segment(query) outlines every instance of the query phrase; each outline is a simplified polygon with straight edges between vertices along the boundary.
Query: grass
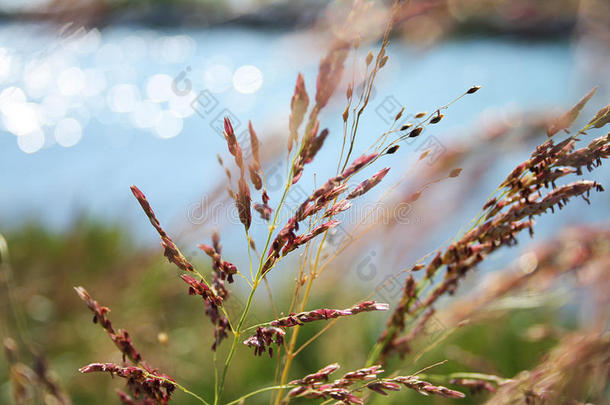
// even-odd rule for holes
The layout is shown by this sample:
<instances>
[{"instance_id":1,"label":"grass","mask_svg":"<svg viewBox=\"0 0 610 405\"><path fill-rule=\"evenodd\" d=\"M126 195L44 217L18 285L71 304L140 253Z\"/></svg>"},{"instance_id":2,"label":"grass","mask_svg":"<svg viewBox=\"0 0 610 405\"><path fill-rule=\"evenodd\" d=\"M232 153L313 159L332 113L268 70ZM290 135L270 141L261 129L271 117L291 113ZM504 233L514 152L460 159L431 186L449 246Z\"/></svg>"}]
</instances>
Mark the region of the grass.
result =
<instances>
[{"instance_id":1,"label":"grass","mask_svg":"<svg viewBox=\"0 0 610 405\"><path fill-rule=\"evenodd\" d=\"M197 393L213 393L213 386L209 372L198 365L208 362L212 328L201 319L193 322L192 318L201 316L200 303L183 294L180 284L166 282L172 270L162 257L148 250L133 250L128 230L89 221L81 221L66 233L52 232L39 225L31 224L25 229L16 229L5 234L11 246L13 268L28 269L15 274L14 286L28 285L31 289L55 301L55 293L47 293L42 283L47 284L35 269L45 269L40 263L54 264L58 252L72 251L75 260L96 256L71 277L86 285L96 285L104 301L113 302L115 309L120 308L122 313L111 313L117 322L131 325L130 332L147 357L168 372L180 370L181 382ZM102 375L81 377L74 373L86 361L98 358L116 359L115 349L107 343L107 338L90 323L91 319L77 303L77 299L64 293L72 283L54 281L58 294L66 296L67 305L58 306L46 320L35 320L26 312L31 345L40 348L74 403L102 404L115 401L115 391L122 383ZM501 317L489 319L454 335L426 357L425 361L431 363L447 359L446 353L451 353L450 362L442 367L443 373L472 370L469 360L454 354L456 346L463 352L476 353L488 363L501 375L513 375L522 370L532 368L557 339L550 337L537 342L524 340L523 331L542 323L564 326L568 331L576 328L576 318L561 318L553 308L542 307L533 309L510 311ZM340 329L331 328L322 340L313 341L303 356L296 356L293 367L295 376L304 375L318 368L332 356L345 359L344 368L357 368L365 359L366 349L371 346L379 329L379 322L373 316L365 318L355 317ZM275 358L261 357L254 361L249 355L236 358L234 379L238 381L230 389L254 390L267 384L269 370L275 367ZM130 267L130 280L123 289L113 288L113 282L126 264L144 256L150 258L149 262ZM392 404L406 400L415 404L443 403L430 398L404 392L392 397ZM311 301L312 308L327 305L341 306L343 299L323 291ZM7 369L1 368L2 403L11 402ZM300 335L303 342L322 329L323 325L312 324ZM111 255L94 255L99 244L116 246ZM96 243L84 243L75 251L72 245L75 237L83 241L86 233ZM175 403L198 403L187 396L176 394ZM169 337L167 345L160 344L156 335L163 330ZM27 364L31 361L27 348L21 347L21 361ZM354 299L367 293L354 287L348 298ZM17 304L23 308L28 308L26 296L21 294ZM520 347L519 351L497 350L498 344L508 347ZM253 403L266 403L265 394L252 398ZM127 296L130 291L136 292L135 300L142 303L131 309L134 296ZM138 280L148 280L145 286L129 287ZM346 332L354 337L346 345L343 338ZM479 402L487 397L484 393L473 398ZM288 302L290 297L277 297L277 302ZM143 319L144 322L131 323L129 319ZM60 273L54 273L53 280L60 280ZM106 269L105 277L100 276L99 269ZM393 363L399 366L402 362L396 358ZM90 381L83 385L83 377Z\"/></svg>"},{"instance_id":2,"label":"grass","mask_svg":"<svg viewBox=\"0 0 610 405\"><path fill-rule=\"evenodd\" d=\"M328 273L339 270L336 261L354 241L366 245L378 242L377 225L383 235L383 220L374 212L369 226L347 222L353 237L329 250L330 238L350 208L385 185L385 176L399 165L398 157L414 138L424 136L441 124L455 102L465 102L482 88L474 84L454 100L429 112L412 113L412 124L403 123L404 107L389 128L382 129L368 149L360 150L359 124L365 117L375 80L387 64L391 29L400 22L405 5L397 1L390 11L377 51L360 60L361 39L357 29L369 11L366 3L355 6L320 62L315 91L308 90L299 74L291 104L284 187L277 202L269 199L255 126L249 124L250 144L240 144L228 117L223 124L230 159L219 159L227 174L225 185L238 213L247 267L235 266L223 251L219 232L211 235L211 244L198 245L212 263L187 258L163 226L143 192L134 185L131 190L160 239L164 255L182 281L171 283L157 253L137 251L119 227L80 221L65 237L28 227L8 237L10 248L3 248L2 261L9 317L3 333L14 402L50 399L67 404L69 391L76 401L97 395L104 373L123 378L128 385L117 393L124 403L167 403L175 397L186 403L235 404L247 400L280 404L307 399L348 404L413 401L425 394L427 403L448 403L457 399L498 403L556 403L567 400L600 401L605 395L603 366L610 347L605 331L607 292L603 287L608 256L608 229L585 229L548 243L547 249L532 248L517 270L510 268L497 271L508 278L489 282L483 291L464 291L465 297L450 297L467 287L471 274L496 251L509 249L535 229L534 218L554 213L579 196L589 203L593 193L604 191L597 181L583 179L585 169L593 172L610 154L610 135L590 136L610 122L610 108L603 108L577 131L570 131L596 89L547 125L547 139L505 177L469 223L434 251L424 252L419 260L386 272L400 281L400 293L389 304L374 299L383 285L365 287L348 281L328 282ZM596 315L571 329L553 312L553 281L574 273L591 295ZM286 205L288 195L314 163L319 149L334 141L341 151L335 173L317 173L310 195L296 207ZM462 168L444 160L444 168L400 200L408 204L464 175ZM344 81L347 76L342 136L333 136L324 128L323 112ZM98 343L101 336L85 327L88 315L73 310L73 301L65 295L68 285L85 285L75 289L115 347ZM418 171L434 151L434 144L423 150L400 182L385 189L383 200ZM260 215L268 222L262 239L254 238L252 215ZM355 75L346 74L350 60L365 71L360 93ZM82 357L80 372L92 375L78 378L63 367ZM269 282L281 271L292 274L282 285ZM43 365L45 357L60 371L59 378ZM55 355L49 341L62 342ZM93 354L104 360L86 365ZM524 289L536 291L533 297L522 296ZM400 240L383 242L401 249ZM60 384L63 378L70 386L66 392ZM282 266L292 256L294 266ZM110 314L107 303L118 309Z\"/></svg>"}]
</instances>

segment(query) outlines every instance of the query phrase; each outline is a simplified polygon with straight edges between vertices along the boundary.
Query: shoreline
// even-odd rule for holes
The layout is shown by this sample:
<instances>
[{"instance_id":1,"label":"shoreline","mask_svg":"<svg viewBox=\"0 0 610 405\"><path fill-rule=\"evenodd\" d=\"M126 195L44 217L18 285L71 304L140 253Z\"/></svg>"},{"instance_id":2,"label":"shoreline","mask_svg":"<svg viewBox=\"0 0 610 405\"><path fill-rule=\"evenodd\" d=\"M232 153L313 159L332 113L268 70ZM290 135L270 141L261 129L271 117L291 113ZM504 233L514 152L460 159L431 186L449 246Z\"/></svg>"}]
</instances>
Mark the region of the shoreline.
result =
<instances>
[{"instance_id":1,"label":"shoreline","mask_svg":"<svg viewBox=\"0 0 610 405\"><path fill-rule=\"evenodd\" d=\"M323 0L279 3L262 7L252 12L238 14L217 6L194 6L188 3L130 5L118 6L110 8L102 4L97 6L76 6L69 8L50 8L40 11L0 12L0 23L21 22L37 22L55 24L62 26L71 23L76 23L87 28L102 28L110 26L139 26L151 28L170 28L174 27L195 28L210 28L228 26L235 26L253 29L290 31L310 27L322 18L329 3ZM452 20L448 26L445 39L458 39L464 37L482 35L503 36L519 39L543 40L564 39L572 34L577 24L577 16L569 13L552 17L534 14L526 18L507 20L496 15L478 16L462 21ZM432 12L445 12L439 9Z\"/></svg>"}]
</instances>

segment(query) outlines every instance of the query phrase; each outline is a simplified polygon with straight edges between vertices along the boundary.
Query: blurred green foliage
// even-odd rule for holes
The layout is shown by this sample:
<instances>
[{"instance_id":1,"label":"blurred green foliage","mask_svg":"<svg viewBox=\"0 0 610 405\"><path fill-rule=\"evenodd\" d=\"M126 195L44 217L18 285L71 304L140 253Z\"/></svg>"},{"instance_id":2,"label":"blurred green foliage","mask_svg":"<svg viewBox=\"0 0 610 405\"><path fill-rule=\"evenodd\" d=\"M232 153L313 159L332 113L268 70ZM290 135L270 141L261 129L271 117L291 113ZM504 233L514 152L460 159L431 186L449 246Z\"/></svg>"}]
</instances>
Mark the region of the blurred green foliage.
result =
<instances>
[{"instance_id":1,"label":"blurred green foliage","mask_svg":"<svg viewBox=\"0 0 610 405\"><path fill-rule=\"evenodd\" d=\"M30 351L43 353L76 404L96 404L119 403L114 391L123 386L124 381L101 374L80 375L76 369L91 362L120 361L120 355L101 328L91 322L91 313L71 289L78 284L84 286L96 300L112 309L110 317L115 327L127 329L147 361L192 390L210 399L213 389L212 326L204 314L204 306L199 297L187 296L184 284L178 279L176 269L166 262L155 244L148 249L138 248L129 234L120 224L109 224L84 219L77 221L67 232L54 232L32 223L5 233L11 256L12 279L1 288L10 288L14 308L9 307L8 294L2 294L2 337L11 337L20 342L22 361L27 364L31 359ZM500 317L456 329L440 342L422 342L404 359L391 361L388 371L399 369L402 375L412 373L441 360L449 361L429 371L432 375L461 371L490 373L510 377L535 365L555 341L551 336L533 342L524 337L529 328L540 323L559 325L560 321L548 307L514 311ZM362 366L388 314L369 313L341 320L299 354L291 371L291 377L298 378L333 362L339 362L345 372ZM254 357L250 349L240 346L227 381L227 401L251 391L273 384L278 358ZM369 294L356 288L343 288L338 295L335 288L326 288L322 285L310 303L311 307L341 307ZM443 398L427 397L404 390L389 397L371 396L371 403L448 404L454 401ZM265 293L261 290L248 325L267 320L272 312ZM0 368L0 403L10 403L10 389L6 365ZM275 303L280 309L288 307L293 287L278 288L273 285ZM324 327L324 322L308 324L299 335L299 343L305 342ZM210 271L207 261L202 255L193 262L201 271ZM175 403L197 403L181 392L176 392ZM250 398L247 403L268 403L269 393ZM432 343L440 343L414 363L415 355ZM230 308L230 312L240 311L239 291L232 298L238 303ZM468 403L481 403L486 397L484 393L470 398ZM162 344L158 338L160 332L169 336L167 344ZM220 349L219 359L225 358L226 342Z\"/></svg>"}]
</instances>

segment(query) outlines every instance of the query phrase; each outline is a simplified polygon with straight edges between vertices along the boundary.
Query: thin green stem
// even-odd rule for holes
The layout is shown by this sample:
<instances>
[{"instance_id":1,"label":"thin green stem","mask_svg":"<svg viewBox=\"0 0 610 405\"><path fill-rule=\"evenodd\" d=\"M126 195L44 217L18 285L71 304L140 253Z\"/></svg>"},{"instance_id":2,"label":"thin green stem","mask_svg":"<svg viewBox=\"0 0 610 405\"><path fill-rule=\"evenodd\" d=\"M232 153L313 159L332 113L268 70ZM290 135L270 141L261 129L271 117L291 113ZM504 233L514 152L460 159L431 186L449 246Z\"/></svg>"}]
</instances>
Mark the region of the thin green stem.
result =
<instances>
[{"instance_id":1,"label":"thin green stem","mask_svg":"<svg viewBox=\"0 0 610 405\"><path fill-rule=\"evenodd\" d=\"M230 364L240 338L241 334L240 330L250 309L250 308L255 291L256 291L257 283L255 282L251 290L244 310L237 325L237 328L234 334L233 342L229 353L225 362L224 368L222 374L215 399L214 404L217 405L224 388L225 381L228 370Z\"/></svg>"},{"instance_id":2,"label":"thin green stem","mask_svg":"<svg viewBox=\"0 0 610 405\"><path fill-rule=\"evenodd\" d=\"M0 233L0 277L4 282L6 289L7 304L13 316L15 324L15 331L22 343L28 344L29 339L27 339L28 335L26 325L26 319L20 311L14 293L12 282L13 273L10 261L8 244L4 236ZM10 317L6 318L7 325L3 329L11 330L9 322Z\"/></svg>"},{"instance_id":3,"label":"thin green stem","mask_svg":"<svg viewBox=\"0 0 610 405\"><path fill-rule=\"evenodd\" d=\"M242 331L241 329L251 307L253 298L262 276L262 271L266 255L263 253L260 258L258 270L252 284L251 290L245 307L238 322L236 329L234 331L234 338L224 366L220 381L216 390L214 405L217 405L223 392L225 382L227 373L241 335ZM266 252L268 248L282 208L291 185L292 173L289 174L282 196L275 212L274 218L269 231L263 252Z\"/></svg>"},{"instance_id":4,"label":"thin green stem","mask_svg":"<svg viewBox=\"0 0 610 405\"><path fill-rule=\"evenodd\" d=\"M175 386L182 391L187 394L195 398L205 405L211 405L206 401L202 398L202 397L195 393L187 389L183 386L174 382ZM172 380L167 380L170 381Z\"/></svg>"},{"instance_id":5,"label":"thin green stem","mask_svg":"<svg viewBox=\"0 0 610 405\"><path fill-rule=\"evenodd\" d=\"M189 390L183 386L171 379L150 373L143 369L141 369L146 376L153 379L157 380L161 380L169 383L173 385L185 393L197 399L202 403L206 405L211 405L201 397L195 393Z\"/></svg>"},{"instance_id":6,"label":"thin green stem","mask_svg":"<svg viewBox=\"0 0 610 405\"><path fill-rule=\"evenodd\" d=\"M506 378L498 377L498 376L479 373L463 372L455 372L447 375L429 374L421 374L417 377L423 380L427 380L444 383L448 383L453 379L471 379L478 380L487 381L495 383L500 385L512 380Z\"/></svg>"},{"instance_id":7,"label":"thin green stem","mask_svg":"<svg viewBox=\"0 0 610 405\"><path fill-rule=\"evenodd\" d=\"M232 405L237 404L249 397L256 395L263 392L274 390L291 388L295 386L293 385L276 385L278 386L265 387L249 393L237 399L226 404L227 405Z\"/></svg>"},{"instance_id":8,"label":"thin green stem","mask_svg":"<svg viewBox=\"0 0 610 405\"><path fill-rule=\"evenodd\" d=\"M247 244L247 248L249 261L249 271L251 280L254 282L253 270L252 261L250 238L248 230L246 229L245 233L246 233ZM254 286L250 284L251 289Z\"/></svg>"},{"instance_id":9,"label":"thin green stem","mask_svg":"<svg viewBox=\"0 0 610 405\"><path fill-rule=\"evenodd\" d=\"M218 374L217 355L217 351L214 351L213 354L214 374L214 398L218 398L218 393L217 391L219 386L218 383Z\"/></svg>"}]
</instances>

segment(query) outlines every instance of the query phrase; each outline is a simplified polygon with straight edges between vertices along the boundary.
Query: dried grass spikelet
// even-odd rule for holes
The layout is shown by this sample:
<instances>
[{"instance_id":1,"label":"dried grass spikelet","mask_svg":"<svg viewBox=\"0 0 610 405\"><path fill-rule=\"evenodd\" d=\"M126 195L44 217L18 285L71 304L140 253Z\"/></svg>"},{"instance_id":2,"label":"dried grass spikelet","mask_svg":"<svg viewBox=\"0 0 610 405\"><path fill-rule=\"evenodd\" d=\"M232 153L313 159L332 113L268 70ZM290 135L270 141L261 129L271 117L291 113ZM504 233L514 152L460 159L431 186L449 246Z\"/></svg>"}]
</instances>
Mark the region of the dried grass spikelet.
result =
<instances>
[{"instance_id":1,"label":"dried grass spikelet","mask_svg":"<svg viewBox=\"0 0 610 405\"><path fill-rule=\"evenodd\" d=\"M371 154L365 154L354 160L343 172L340 176L340 180L344 180L350 177L359 171L380 155L377 153L373 153Z\"/></svg>"},{"instance_id":2,"label":"dried grass spikelet","mask_svg":"<svg viewBox=\"0 0 610 405\"><path fill-rule=\"evenodd\" d=\"M257 204L259 203L254 204L253 207L260 215L264 220L269 221L273 210L269 205L268 203L269 201L269 197L265 189L263 189L262 196L262 204Z\"/></svg>"},{"instance_id":3,"label":"dried grass spikelet","mask_svg":"<svg viewBox=\"0 0 610 405\"><path fill-rule=\"evenodd\" d=\"M29 387L32 381L35 379L33 370L19 361L19 351L16 340L6 337L2 340L5 357L7 362L12 394L13 403L26 403L29 399Z\"/></svg>"},{"instance_id":4,"label":"dried grass spikelet","mask_svg":"<svg viewBox=\"0 0 610 405\"><path fill-rule=\"evenodd\" d=\"M230 194L234 199L241 223L243 224L247 231L251 224L251 198L249 188L245 179L245 171L242 150L238 142L229 118L225 117L224 122L224 134L228 147L230 153L234 156L235 162L240 170L240 177L238 181L238 188L237 193L230 192ZM255 162L258 162L258 142L256 139L256 135L252 129L250 133L251 137L255 139L257 154L256 152Z\"/></svg>"},{"instance_id":5,"label":"dried grass spikelet","mask_svg":"<svg viewBox=\"0 0 610 405\"><path fill-rule=\"evenodd\" d=\"M164 255L169 261L177 266L182 270L192 272L194 271L192 264L186 259L172 240L162 228L144 194L135 186L131 186L131 190L141 206L153 226L157 231L161 238L161 243L164 249Z\"/></svg>"},{"instance_id":6,"label":"dried grass spikelet","mask_svg":"<svg viewBox=\"0 0 610 405\"><path fill-rule=\"evenodd\" d=\"M310 374L300 379L291 381L289 385L297 385L289 392L288 397L299 397L313 399L333 399L342 404L352 404L363 405L363 399L355 394L364 390L387 396L389 391L399 391L401 386L418 392L423 395L437 395L450 398L462 398L466 395L461 392L427 382L416 376L399 376L391 378L382 378L378 376L384 372L380 364L364 368L347 373L342 377L333 381L329 381L329 375L339 369L339 365L335 363L327 366L315 373Z\"/></svg>"},{"instance_id":7,"label":"dried grass spikelet","mask_svg":"<svg viewBox=\"0 0 610 405\"><path fill-rule=\"evenodd\" d=\"M261 171L261 165L259 149L259 142L258 137L254 129L251 121L249 121L248 128L250 137L251 149L253 161L254 166L257 171Z\"/></svg>"},{"instance_id":8,"label":"dried grass spikelet","mask_svg":"<svg viewBox=\"0 0 610 405\"><path fill-rule=\"evenodd\" d=\"M135 366L121 366L111 363L93 363L79 369L80 373L99 372L108 372L112 375L117 375L127 379L127 386L132 395L144 403L167 404L176 386L173 379L148 365L133 345L127 331L121 329L115 330L107 316L110 311L107 307L100 306L97 301L93 300L83 287L74 287L79 296L88 306L94 314L94 323L99 323L123 355L123 362L129 359ZM123 393L123 397L129 397L129 395Z\"/></svg>"},{"instance_id":9,"label":"dried grass spikelet","mask_svg":"<svg viewBox=\"0 0 610 405\"><path fill-rule=\"evenodd\" d=\"M340 368L339 364L335 363L326 366L314 373L312 373L300 379L291 381L289 385L311 385L318 382L327 382L329 379L329 375L331 374Z\"/></svg>"},{"instance_id":10,"label":"dried grass spikelet","mask_svg":"<svg viewBox=\"0 0 610 405\"><path fill-rule=\"evenodd\" d=\"M272 210L268 205L256 203L257 204L253 204L253 206L254 210L258 212L261 218L267 221L269 221L271 216Z\"/></svg>"},{"instance_id":11,"label":"dried grass spikelet","mask_svg":"<svg viewBox=\"0 0 610 405\"><path fill-rule=\"evenodd\" d=\"M291 111L289 119L289 128L290 132L288 142L288 152L291 152L294 142L298 142L298 129L302 123L309 104L309 99L305 87L303 76L300 72L297 77L297 80L293 96L291 100Z\"/></svg>"},{"instance_id":12,"label":"dried grass spikelet","mask_svg":"<svg viewBox=\"0 0 610 405\"><path fill-rule=\"evenodd\" d=\"M316 82L315 104L310 113L305 129L300 151L292 171L293 184L299 180L302 174L303 166L311 161L321 146L328 133L325 129L317 138L316 135L319 127L318 114L327 104L340 82L343 74L345 61L353 44L358 43L358 36L349 34L345 28L349 27L350 22L359 15L366 6L355 4L348 17L342 34L335 38L325 56L320 60ZM290 132L288 143L289 155L294 143L298 138L297 130L302 122L307 106L307 95L305 91L302 76L298 75L297 84L291 105L291 114L289 122ZM348 85L347 97L351 97L353 89ZM345 122L349 113L347 109L343 116Z\"/></svg>"},{"instance_id":13,"label":"dried grass spikelet","mask_svg":"<svg viewBox=\"0 0 610 405\"><path fill-rule=\"evenodd\" d=\"M582 175L582 167L586 167L588 171L592 171L596 167L600 166L602 159L607 159L610 155L610 134L594 139L589 145L581 149L575 150L570 153L560 156L557 160L556 166L567 166L575 168L578 175Z\"/></svg>"},{"instance_id":14,"label":"dried grass spikelet","mask_svg":"<svg viewBox=\"0 0 610 405\"><path fill-rule=\"evenodd\" d=\"M261 189L263 185L262 180L260 176L257 172L256 167L254 164L249 164L248 167L251 182L254 186L256 190L260 190Z\"/></svg>"},{"instance_id":15,"label":"dried grass spikelet","mask_svg":"<svg viewBox=\"0 0 610 405\"><path fill-rule=\"evenodd\" d=\"M610 123L610 105L607 105L598 111L596 115L590 120L589 125L592 125L593 128L600 128L604 126L609 123Z\"/></svg>"},{"instance_id":16,"label":"dried grass spikelet","mask_svg":"<svg viewBox=\"0 0 610 405\"><path fill-rule=\"evenodd\" d=\"M238 180L238 193L235 201L239 216L241 222L247 230L250 228L252 218L251 217L251 201L250 192L246 182L243 177Z\"/></svg>"},{"instance_id":17,"label":"dried grass spikelet","mask_svg":"<svg viewBox=\"0 0 610 405\"><path fill-rule=\"evenodd\" d=\"M495 394L487 403L491 405L498 405L520 403L538 403L545 404L568 403L603 403L607 393L607 361L610 350L610 341L605 333L595 330L580 332L576 332L563 337L557 346L531 371L520 373L509 382L500 386Z\"/></svg>"},{"instance_id":18,"label":"dried grass spikelet","mask_svg":"<svg viewBox=\"0 0 610 405\"><path fill-rule=\"evenodd\" d=\"M387 167L382 169L376 173L370 178L366 180L361 183L353 190L347 195L346 199L353 199L364 194L381 182L381 181L389 171L391 168Z\"/></svg>"},{"instance_id":19,"label":"dried grass spikelet","mask_svg":"<svg viewBox=\"0 0 610 405\"><path fill-rule=\"evenodd\" d=\"M142 403L151 404L162 404L164 405L168 403L176 387L174 380L170 377L155 370L149 371L139 367L133 366L120 366L113 363L93 363L79 369L80 373L102 372L106 372L114 376L118 376L126 379L128 386L137 400ZM119 396L123 402L130 401L135 404L131 396L119 391Z\"/></svg>"},{"instance_id":20,"label":"dried grass spikelet","mask_svg":"<svg viewBox=\"0 0 610 405\"><path fill-rule=\"evenodd\" d=\"M340 222L337 220L331 220L317 226L307 233L295 237L288 241L282 250L282 255L285 255L303 245L304 245L317 236L337 226Z\"/></svg>"},{"instance_id":21,"label":"dried grass spikelet","mask_svg":"<svg viewBox=\"0 0 610 405\"><path fill-rule=\"evenodd\" d=\"M237 272L236 266L229 262L222 260L220 253L220 248L203 244L197 246L208 255L212 259L213 265L213 270L218 273L219 277L223 280L227 279L229 283L234 282L233 277Z\"/></svg>"},{"instance_id":22,"label":"dried grass spikelet","mask_svg":"<svg viewBox=\"0 0 610 405\"><path fill-rule=\"evenodd\" d=\"M416 376L408 376L406 377L394 377L388 381L402 384L408 388L416 391L423 395L436 395L451 398L460 399L466 396L461 392L444 387L435 385L426 381L422 380Z\"/></svg>"},{"instance_id":23,"label":"dried grass spikelet","mask_svg":"<svg viewBox=\"0 0 610 405\"><path fill-rule=\"evenodd\" d=\"M238 142L232 125L228 117L224 117L224 130L223 134L226 140L229 151L234 157L235 162L240 171L243 178L245 169L244 165L243 156L242 150Z\"/></svg>"},{"instance_id":24,"label":"dried grass spikelet","mask_svg":"<svg viewBox=\"0 0 610 405\"><path fill-rule=\"evenodd\" d=\"M398 352L403 358L406 354L411 352L411 344L425 329L427 325L434 316L436 312L433 308L427 310L415 324L407 335L395 339L392 343L392 350Z\"/></svg>"},{"instance_id":25,"label":"dried grass spikelet","mask_svg":"<svg viewBox=\"0 0 610 405\"><path fill-rule=\"evenodd\" d=\"M335 220L324 223L318 226L308 233L297 237L296 233L300 222L323 209L337 196L341 193L346 190L346 185L342 183L350 177L360 171L375 159L380 154L375 153L367 155L363 155L356 159L340 174L330 179L315 191L302 203L293 216L287 222L275 238L272 243L263 267L263 274L269 271L281 256L308 242L314 237L339 224L339 222Z\"/></svg>"},{"instance_id":26,"label":"dried grass spikelet","mask_svg":"<svg viewBox=\"0 0 610 405\"><path fill-rule=\"evenodd\" d=\"M453 378L449 380L450 384L458 385L462 387L468 388L473 395L483 392L487 392L494 393L497 391L496 387L488 381L479 379L469 378Z\"/></svg>"},{"instance_id":27,"label":"dried grass spikelet","mask_svg":"<svg viewBox=\"0 0 610 405\"><path fill-rule=\"evenodd\" d=\"M373 301L365 301L345 310L331 309L319 309L311 311L302 312L297 314L292 314L286 317L277 319L271 322L271 326L287 328L285 327L291 327L321 320L328 320L340 317L354 315L364 312L377 311L384 311L389 309L388 304L380 303Z\"/></svg>"},{"instance_id":28,"label":"dried grass spikelet","mask_svg":"<svg viewBox=\"0 0 610 405\"><path fill-rule=\"evenodd\" d=\"M302 147L299 154L296 158L292 170L292 176L293 174L292 184L294 184L301 178L305 164L311 163L318 152L321 148L329 132L326 128L318 134L319 123L316 119L316 124L312 127L311 132L305 135L302 141Z\"/></svg>"},{"instance_id":29,"label":"dried grass spikelet","mask_svg":"<svg viewBox=\"0 0 610 405\"><path fill-rule=\"evenodd\" d=\"M315 97L316 105L316 109L320 110L325 107L340 81L344 70L344 64L351 46L350 42L343 40L336 40L329 51L320 62L319 66L319 70L316 83L316 93Z\"/></svg>"},{"instance_id":30,"label":"dried grass spikelet","mask_svg":"<svg viewBox=\"0 0 610 405\"><path fill-rule=\"evenodd\" d=\"M268 323L269 327L258 327L256 333L245 340L244 344L255 349L254 355L260 355L268 350L271 357L272 355L271 343L275 342L279 346L283 344L283 339L285 335L285 329L306 323L324 320L328 320L346 316L355 315L362 312L381 311L387 310L389 306L383 303L378 303L374 301L366 301L343 310L333 309L320 309L293 314L272 321ZM318 376L322 374L319 371ZM314 378L310 376L309 380Z\"/></svg>"},{"instance_id":31,"label":"dried grass spikelet","mask_svg":"<svg viewBox=\"0 0 610 405\"><path fill-rule=\"evenodd\" d=\"M484 278L481 283L481 289L452 303L453 304L442 313L443 323L454 325L467 319L471 320L492 310L491 303L510 294L514 294L526 288L530 291L540 291L548 289L553 283L563 280L562 276L567 273L573 273L579 286L591 291L599 305L592 311L596 319L606 319L608 315L608 301L610 297L607 293L610 289L610 281L604 275L604 268L610 261L610 230L606 227L583 227L571 227L561 231L558 236L538 244L527 251L509 268L498 271Z\"/></svg>"},{"instance_id":32,"label":"dried grass spikelet","mask_svg":"<svg viewBox=\"0 0 610 405\"><path fill-rule=\"evenodd\" d=\"M576 104L568 111L554 120L549 126L547 130L547 135L550 137L554 135L561 130L569 128L574 122L578 116L580 112L596 92L598 87L596 86L588 93Z\"/></svg>"},{"instance_id":33,"label":"dried grass spikelet","mask_svg":"<svg viewBox=\"0 0 610 405\"><path fill-rule=\"evenodd\" d=\"M250 175L250 179L256 190L261 190L263 185L261 175L262 177L262 168L260 160L259 145L259 141L256 133L254 129L251 120L248 125L249 132L250 136L250 140L252 156L252 162L248 166L249 173Z\"/></svg>"},{"instance_id":34,"label":"dried grass spikelet","mask_svg":"<svg viewBox=\"0 0 610 405\"><path fill-rule=\"evenodd\" d=\"M214 291L206 284L201 281L198 281L194 278L188 275L184 274L180 276L183 280L189 287L189 295L199 295L203 297L206 301L209 300L216 305L221 305L223 301L221 296Z\"/></svg>"},{"instance_id":35,"label":"dried grass spikelet","mask_svg":"<svg viewBox=\"0 0 610 405\"><path fill-rule=\"evenodd\" d=\"M215 333L216 338L212 347L213 351L223 338L227 336L228 320L222 315L220 315L219 308L222 304L228 293L222 281L226 276L232 280L232 275L238 272L231 263L221 261L223 273L220 273L220 267L215 271L213 285L211 286L202 278L198 280L183 273L180 277L189 287L188 291L190 295L198 295L202 297L206 306L206 313L214 325L216 326ZM132 186L132 191L136 197L151 222L160 235L162 240L162 244L165 248L165 255L169 261L177 265L181 269L195 274L195 271L193 267L182 254L177 247L161 227L159 222L144 195L137 187ZM218 235L214 235L213 239L216 253L216 249L220 249ZM249 204L249 200L244 199L243 203ZM245 182L244 178L240 177L240 182ZM87 302L85 295L81 296Z\"/></svg>"},{"instance_id":36,"label":"dried grass spikelet","mask_svg":"<svg viewBox=\"0 0 610 405\"><path fill-rule=\"evenodd\" d=\"M424 311L431 308L442 295L453 294L462 278L489 254L502 246L510 246L516 244L516 235L526 229L533 233L533 217L564 206L570 198L580 196L588 202L588 197L591 190L603 191L602 186L593 181L582 180L556 187L553 180L575 172L569 166L575 167L578 173L583 165L590 169L601 164L601 159L608 157L608 143L610 138L606 136L595 139L585 148L574 151L574 136L555 144L551 138L538 147L527 161L517 166L501 185L505 192L500 199L489 200L484 207L485 213L478 224L442 252L438 252L434 259L430 261L426 269L426 280L431 280L442 266L447 267L443 279L426 297L416 303L404 292L402 302L407 304L397 307L378 343L381 347L381 359L393 351L401 352L401 341L398 337L405 324L404 319L408 316L417 317ZM548 192L544 189L550 185L554 188ZM582 108L582 99L575 111Z\"/></svg>"},{"instance_id":37,"label":"dried grass spikelet","mask_svg":"<svg viewBox=\"0 0 610 405\"><path fill-rule=\"evenodd\" d=\"M115 331L110 320L108 319L107 315L110 311L110 309L99 305L97 301L93 300L88 293L83 287L75 287L75 290L79 296L88 306L94 314L93 322L98 323L106 332L110 338L121 352L123 356L123 362L127 358L135 363L139 363L142 361L142 357L138 351L135 348L131 340L127 331L123 330Z\"/></svg>"},{"instance_id":38,"label":"dried grass spikelet","mask_svg":"<svg viewBox=\"0 0 610 405\"><path fill-rule=\"evenodd\" d=\"M280 346L284 343L284 339L286 332L282 329L270 326L271 327L258 327L256 333L244 341L244 345L254 348L254 354L260 356L267 351L272 358L273 353L272 342L279 346Z\"/></svg>"},{"instance_id":39,"label":"dried grass spikelet","mask_svg":"<svg viewBox=\"0 0 610 405\"><path fill-rule=\"evenodd\" d=\"M342 200L334 204L325 212L324 213L322 217L325 218L332 217L338 215L338 214L351 208L352 207L352 203L351 202L346 200Z\"/></svg>"},{"instance_id":40,"label":"dried grass spikelet","mask_svg":"<svg viewBox=\"0 0 610 405\"><path fill-rule=\"evenodd\" d=\"M387 343L384 355L394 350L404 354L404 342L398 338L398 331L404 328L404 318L409 314L415 314L422 310L429 308L442 296L447 293L453 293L457 287L460 280L489 254L504 245L511 245L515 243L515 235L525 229L532 229L533 221L523 219L542 214L556 205L562 206L569 198L580 195L586 195L588 191L597 187L597 183L590 181L579 181L557 188L538 200L539 195L533 196L527 201L521 201L514 205L511 209L476 227L446 249L443 253L439 252L426 268L426 278L431 279L442 265L448 266L442 282L432 289L428 296L416 305L410 296L405 305L397 308L388 323L387 331L393 331L383 334L379 340ZM407 343L415 337L416 333L408 335ZM411 294L406 292L402 296ZM418 332L414 328L412 332Z\"/></svg>"},{"instance_id":41,"label":"dried grass spikelet","mask_svg":"<svg viewBox=\"0 0 610 405\"><path fill-rule=\"evenodd\" d=\"M231 328L229 322L224 313L220 311L220 307L229 296L229 292L225 284L225 280L232 284L233 280L233 275L238 273L235 265L221 258L222 247L220 243L220 236L217 230L212 233L212 246L203 244L197 245L212 259L213 265L213 281L212 286L220 300L216 301L206 298L205 284L198 282L194 279L186 280L191 286L189 293L203 296L206 307L206 314L215 327L214 336L215 338L212 347L213 352L217 348L224 338L228 337L228 330Z\"/></svg>"},{"instance_id":42,"label":"dried grass spikelet","mask_svg":"<svg viewBox=\"0 0 610 405\"><path fill-rule=\"evenodd\" d=\"M33 403L35 397L44 397L45 403L61 405L71 405L72 401L61 385L58 377L49 367L47 359L42 355L31 350L33 358L31 367L19 360L19 347L16 341L6 336L2 341L5 357L7 361L6 365L8 373L7 377L10 388L13 403L18 404L26 404Z\"/></svg>"}]
</instances>

